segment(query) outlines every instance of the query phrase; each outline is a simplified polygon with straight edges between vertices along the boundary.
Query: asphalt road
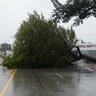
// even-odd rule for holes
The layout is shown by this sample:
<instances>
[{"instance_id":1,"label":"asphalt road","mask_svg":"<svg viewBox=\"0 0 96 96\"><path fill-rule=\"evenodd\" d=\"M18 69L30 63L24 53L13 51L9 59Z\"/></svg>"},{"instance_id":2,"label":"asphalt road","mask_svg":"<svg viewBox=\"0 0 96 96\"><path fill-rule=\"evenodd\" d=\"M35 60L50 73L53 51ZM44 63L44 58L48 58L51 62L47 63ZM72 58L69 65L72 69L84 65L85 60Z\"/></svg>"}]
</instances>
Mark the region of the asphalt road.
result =
<instances>
[{"instance_id":1,"label":"asphalt road","mask_svg":"<svg viewBox=\"0 0 96 96\"><path fill-rule=\"evenodd\" d=\"M90 73L81 73L69 71L65 71L64 69L18 69L15 74L14 71L6 69L7 68L0 67L0 92L0 96L94 96L96 95L96 73L88 74ZM7 82L9 82L9 85L7 85ZM1 93L5 93L3 95ZM6 86L7 86L8 86L7 89ZM14 75L13 77L11 76ZM5 91L5 87L6 89Z\"/></svg>"}]
</instances>

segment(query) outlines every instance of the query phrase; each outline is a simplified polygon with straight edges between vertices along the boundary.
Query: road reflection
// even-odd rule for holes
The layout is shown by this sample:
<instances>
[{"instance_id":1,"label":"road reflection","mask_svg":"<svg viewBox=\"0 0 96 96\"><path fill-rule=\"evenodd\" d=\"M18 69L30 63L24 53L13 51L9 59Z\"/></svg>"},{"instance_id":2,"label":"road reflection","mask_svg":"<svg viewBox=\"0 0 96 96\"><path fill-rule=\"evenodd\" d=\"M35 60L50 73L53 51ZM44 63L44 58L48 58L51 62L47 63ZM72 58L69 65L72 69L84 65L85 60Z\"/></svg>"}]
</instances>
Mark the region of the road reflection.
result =
<instances>
[{"instance_id":1,"label":"road reflection","mask_svg":"<svg viewBox=\"0 0 96 96\"><path fill-rule=\"evenodd\" d=\"M9 78L11 73L11 70L9 70L5 67L0 66L0 92L1 92Z\"/></svg>"},{"instance_id":2,"label":"road reflection","mask_svg":"<svg viewBox=\"0 0 96 96\"><path fill-rule=\"evenodd\" d=\"M5 96L95 96L96 92L95 89L96 91L96 75L95 73L91 74L85 73L80 73L72 71L66 71L63 69L31 69L18 69L18 70L14 78L7 91Z\"/></svg>"}]
</instances>

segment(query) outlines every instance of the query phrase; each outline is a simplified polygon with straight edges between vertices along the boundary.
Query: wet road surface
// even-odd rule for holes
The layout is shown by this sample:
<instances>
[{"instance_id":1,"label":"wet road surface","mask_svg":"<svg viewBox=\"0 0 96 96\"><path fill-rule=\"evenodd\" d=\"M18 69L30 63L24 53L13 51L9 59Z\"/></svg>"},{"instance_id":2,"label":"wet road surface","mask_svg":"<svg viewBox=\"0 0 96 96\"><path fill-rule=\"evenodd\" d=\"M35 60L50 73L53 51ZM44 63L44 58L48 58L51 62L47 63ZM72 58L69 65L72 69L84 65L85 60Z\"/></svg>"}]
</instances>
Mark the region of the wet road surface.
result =
<instances>
[{"instance_id":1,"label":"wet road surface","mask_svg":"<svg viewBox=\"0 0 96 96\"><path fill-rule=\"evenodd\" d=\"M8 69L1 66L0 67L0 94L2 90L9 78L11 73L11 70L8 70Z\"/></svg>"},{"instance_id":2,"label":"wet road surface","mask_svg":"<svg viewBox=\"0 0 96 96\"><path fill-rule=\"evenodd\" d=\"M69 71L65 71L64 69L18 69L8 88L4 96L95 96L96 92L96 73L91 73L93 74L87 73L81 73ZM0 92L1 92L11 74L11 70L3 69L5 68L0 68Z\"/></svg>"}]
</instances>

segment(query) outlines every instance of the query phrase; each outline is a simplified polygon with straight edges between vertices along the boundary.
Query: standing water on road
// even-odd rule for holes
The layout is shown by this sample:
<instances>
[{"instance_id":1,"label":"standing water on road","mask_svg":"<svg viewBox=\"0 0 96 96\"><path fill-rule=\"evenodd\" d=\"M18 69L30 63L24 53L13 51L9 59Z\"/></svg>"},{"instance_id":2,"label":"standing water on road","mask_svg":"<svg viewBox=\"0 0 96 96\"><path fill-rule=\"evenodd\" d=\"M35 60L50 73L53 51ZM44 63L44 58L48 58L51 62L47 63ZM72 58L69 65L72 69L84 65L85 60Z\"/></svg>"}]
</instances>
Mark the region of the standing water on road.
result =
<instances>
[{"instance_id":1,"label":"standing water on road","mask_svg":"<svg viewBox=\"0 0 96 96\"><path fill-rule=\"evenodd\" d=\"M9 87L5 95L6 96L95 96L96 92L96 76L95 72L93 73L82 73L69 70L59 69L18 69L16 74Z\"/></svg>"}]
</instances>

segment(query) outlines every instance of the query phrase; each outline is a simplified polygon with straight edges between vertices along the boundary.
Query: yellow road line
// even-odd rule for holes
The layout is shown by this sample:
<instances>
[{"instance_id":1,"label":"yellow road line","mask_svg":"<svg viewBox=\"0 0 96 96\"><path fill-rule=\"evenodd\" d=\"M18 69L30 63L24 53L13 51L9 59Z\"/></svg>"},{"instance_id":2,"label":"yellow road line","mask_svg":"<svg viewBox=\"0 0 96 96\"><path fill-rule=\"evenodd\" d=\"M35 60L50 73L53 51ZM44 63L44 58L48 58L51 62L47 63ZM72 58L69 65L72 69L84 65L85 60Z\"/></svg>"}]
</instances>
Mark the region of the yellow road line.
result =
<instances>
[{"instance_id":1,"label":"yellow road line","mask_svg":"<svg viewBox=\"0 0 96 96\"><path fill-rule=\"evenodd\" d=\"M10 84L17 70L18 69L12 69L11 73L12 73L9 79L3 89L0 94L0 96L4 96L5 93L8 88L8 87Z\"/></svg>"}]
</instances>

